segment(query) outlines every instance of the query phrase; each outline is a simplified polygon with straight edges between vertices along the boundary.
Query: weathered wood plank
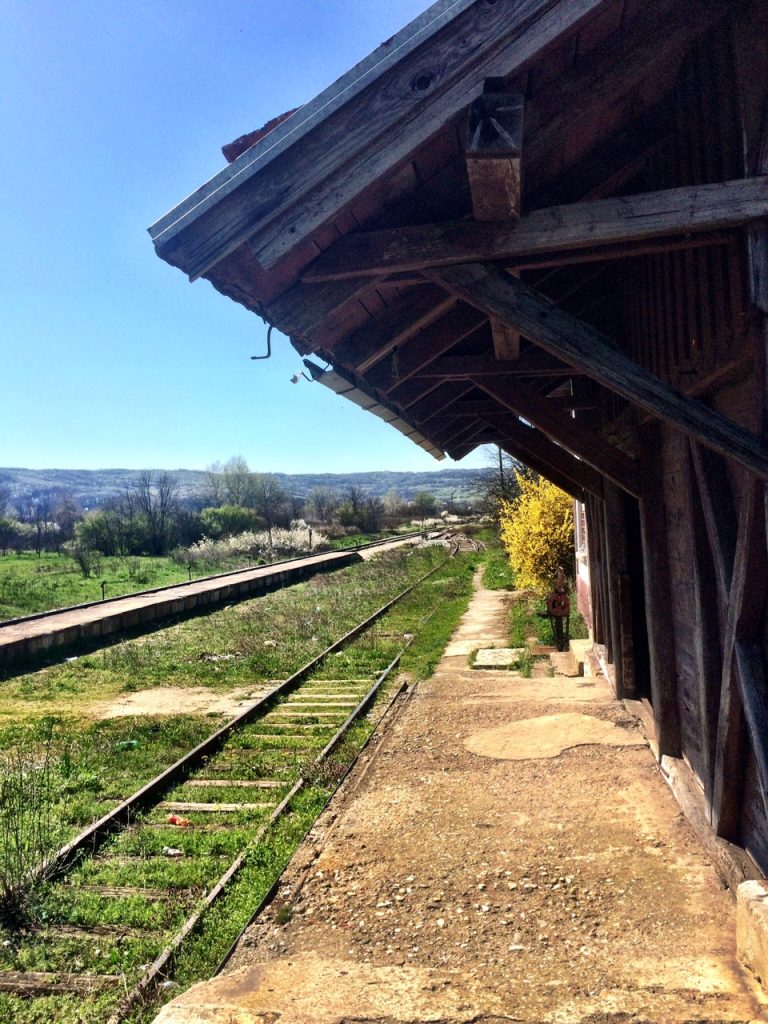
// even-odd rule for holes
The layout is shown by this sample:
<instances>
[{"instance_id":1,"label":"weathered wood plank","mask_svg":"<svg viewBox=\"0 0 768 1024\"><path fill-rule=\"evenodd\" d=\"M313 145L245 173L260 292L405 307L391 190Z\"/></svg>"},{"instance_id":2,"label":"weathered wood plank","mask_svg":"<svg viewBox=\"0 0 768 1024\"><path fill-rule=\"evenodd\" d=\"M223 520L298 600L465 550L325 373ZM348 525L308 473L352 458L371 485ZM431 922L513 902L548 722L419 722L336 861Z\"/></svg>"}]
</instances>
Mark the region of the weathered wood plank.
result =
<instances>
[{"instance_id":1,"label":"weathered wood plank","mask_svg":"<svg viewBox=\"0 0 768 1024\"><path fill-rule=\"evenodd\" d=\"M275 805L268 803L216 803L181 801L163 801L158 805L161 809L187 813L192 812L217 813L234 813L242 811L261 810L267 810Z\"/></svg>"},{"instance_id":2,"label":"weathered wood plank","mask_svg":"<svg viewBox=\"0 0 768 1024\"><path fill-rule=\"evenodd\" d=\"M653 374L628 359L600 332L562 310L532 288L489 265L462 264L425 272L430 279L442 284L459 297L519 328L526 337L554 355L581 369L604 386L761 477L768 478L768 447L760 438L698 401L679 394Z\"/></svg>"},{"instance_id":3,"label":"weathered wood plank","mask_svg":"<svg viewBox=\"0 0 768 1024\"><path fill-rule=\"evenodd\" d=\"M475 385L492 396L501 407L521 416L539 429L554 442L580 458L600 474L615 482L618 486L635 496L639 496L640 490L637 467L634 461L599 435L576 420L551 407L548 402L535 391L519 382L499 382L487 377L473 377Z\"/></svg>"},{"instance_id":4,"label":"weathered wood plank","mask_svg":"<svg viewBox=\"0 0 768 1024\"><path fill-rule=\"evenodd\" d=\"M591 249L597 259L617 252L600 253L600 247L667 237L667 246L674 247L673 234L686 235L678 244L687 245L689 236L701 232L716 232L768 217L768 176L717 183L684 187L623 197L594 200L537 210L515 221L484 223L469 220L349 234L335 243L303 272L303 281L329 282L366 275L379 276L392 272L411 271L477 261L502 260L513 264L529 257ZM638 247L627 250L627 255L638 255Z\"/></svg>"},{"instance_id":5,"label":"weathered wood plank","mask_svg":"<svg viewBox=\"0 0 768 1024\"><path fill-rule=\"evenodd\" d=\"M308 105L310 116L302 108L256 148L243 156L149 230L160 255L196 279L241 243L258 233L257 258L266 269L274 265L316 228L416 149L419 143L446 124L475 98L485 78L509 75L602 4L600 0L517 0L512 17L507 4L461 3L459 13L448 10L438 28L425 28L414 47L410 36L390 52L402 58L368 65L363 76L347 76L346 91L331 87L323 111L322 96Z\"/></svg>"},{"instance_id":6,"label":"weathered wood plank","mask_svg":"<svg viewBox=\"0 0 768 1024\"><path fill-rule=\"evenodd\" d=\"M38 972L1 971L0 976L0 991L29 997L34 996L62 994L74 994L87 995L117 986L124 980L122 975L103 975Z\"/></svg>"}]
</instances>

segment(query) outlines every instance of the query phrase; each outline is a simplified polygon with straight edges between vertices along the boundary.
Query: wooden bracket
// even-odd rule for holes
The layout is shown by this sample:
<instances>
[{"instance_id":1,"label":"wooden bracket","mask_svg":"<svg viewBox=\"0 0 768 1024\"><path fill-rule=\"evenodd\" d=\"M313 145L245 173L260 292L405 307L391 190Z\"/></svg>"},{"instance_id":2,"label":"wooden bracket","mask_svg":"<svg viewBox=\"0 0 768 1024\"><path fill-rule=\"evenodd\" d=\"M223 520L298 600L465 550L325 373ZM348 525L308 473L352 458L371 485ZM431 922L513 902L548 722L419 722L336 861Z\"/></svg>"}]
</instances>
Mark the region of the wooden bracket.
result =
<instances>
[{"instance_id":1,"label":"wooden bracket","mask_svg":"<svg viewBox=\"0 0 768 1024\"><path fill-rule=\"evenodd\" d=\"M471 192L474 218L479 221L498 221L516 219L520 213L520 194L521 190L520 167L523 126L523 95L505 91L503 80L486 79L483 94L470 106L466 152L466 160Z\"/></svg>"}]
</instances>

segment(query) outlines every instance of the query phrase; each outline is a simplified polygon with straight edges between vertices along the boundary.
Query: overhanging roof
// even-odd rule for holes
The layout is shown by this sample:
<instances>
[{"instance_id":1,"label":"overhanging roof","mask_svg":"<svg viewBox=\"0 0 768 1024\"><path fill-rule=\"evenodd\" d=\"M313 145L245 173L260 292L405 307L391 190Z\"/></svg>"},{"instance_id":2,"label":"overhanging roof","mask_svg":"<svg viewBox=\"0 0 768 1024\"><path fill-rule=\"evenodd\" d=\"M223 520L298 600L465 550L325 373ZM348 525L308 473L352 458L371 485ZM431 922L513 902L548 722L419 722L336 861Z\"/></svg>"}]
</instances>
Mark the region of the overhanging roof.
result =
<instances>
[{"instance_id":1,"label":"overhanging roof","mask_svg":"<svg viewBox=\"0 0 768 1024\"><path fill-rule=\"evenodd\" d=\"M693 408L627 368L628 361L600 331L593 312L606 262L645 252L724 244L744 223L768 213L768 187L763 179L707 185L627 198L642 168L677 129L665 99L691 46L728 15L728 4L710 0L467 0L441 0L326 90L285 119L149 230L159 255L194 279L200 276L280 329L303 355L315 353L334 368L318 377L333 390L384 419L433 455L460 458L478 444L494 440L575 493L599 492L603 476L638 494L634 461L580 419L603 387L691 430L712 434ZM713 421L717 445L753 468L768 467L760 447ZM550 301L559 306L558 330L579 334L581 348L538 329ZM498 205L514 189L517 160L523 165L522 218ZM520 434L520 416L539 429Z\"/></svg>"}]
</instances>

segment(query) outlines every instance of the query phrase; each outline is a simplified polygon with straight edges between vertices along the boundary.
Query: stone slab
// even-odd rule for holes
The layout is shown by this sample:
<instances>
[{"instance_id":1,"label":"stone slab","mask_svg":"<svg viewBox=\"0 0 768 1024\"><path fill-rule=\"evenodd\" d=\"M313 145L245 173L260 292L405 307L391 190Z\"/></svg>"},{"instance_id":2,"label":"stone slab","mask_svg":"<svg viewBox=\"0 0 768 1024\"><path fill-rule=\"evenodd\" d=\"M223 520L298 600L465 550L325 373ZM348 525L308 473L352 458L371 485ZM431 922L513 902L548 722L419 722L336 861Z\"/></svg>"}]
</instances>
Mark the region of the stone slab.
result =
<instances>
[{"instance_id":1,"label":"stone slab","mask_svg":"<svg viewBox=\"0 0 768 1024\"><path fill-rule=\"evenodd\" d=\"M527 648L483 648L478 651L472 667L476 669L495 668L510 668L518 664L521 655L526 653Z\"/></svg>"},{"instance_id":2,"label":"stone slab","mask_svg":"<svg viewBox=\"0 0 768 1024\"><path fill-rule=\"evenodd\" d=\"M768 880L744 881L737 889L737 952L740 960L750 969L768 992Z\"/></svg>"}]
</instances>

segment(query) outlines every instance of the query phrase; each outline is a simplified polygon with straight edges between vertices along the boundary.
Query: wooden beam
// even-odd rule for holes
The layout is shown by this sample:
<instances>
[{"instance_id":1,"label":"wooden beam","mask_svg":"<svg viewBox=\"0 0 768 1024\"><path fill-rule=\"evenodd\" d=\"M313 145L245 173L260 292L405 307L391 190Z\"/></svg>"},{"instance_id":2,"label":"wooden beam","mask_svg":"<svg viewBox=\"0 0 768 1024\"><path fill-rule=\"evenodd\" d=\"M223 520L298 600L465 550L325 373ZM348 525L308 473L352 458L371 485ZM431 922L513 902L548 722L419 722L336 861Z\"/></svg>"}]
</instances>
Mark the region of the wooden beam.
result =
<instances>
[{"instance_id":1,"label":"wooden beam","mask_svg":"<svg viewBox=\"0 0 768 1024\"><path fill-rule=\"evenodd\" d=\"M563 447L624 490L637 497L640 493L639 479L636 463L598 434L582 425L582 423L551 407L546 399L533 390L519 382L499 382L487 377L473 378L475 384L494 398L500 405L531 423L542 431L550 440Z\"/></svg>"},{"instance_id":2,"label":"wooden beam","mask_svg":"<svg viewBox=\"0 0 768 1024\"><path fill-rule=\"evenodd\" d=\"M574 376L580 376L581 372L555 360L539 349L532 348L523 353L518 361L498 361L489 355L452 357L446 356L435 360L419 373L420 378L440 377L446 379L460 379L479 376L500 377L551 377L558 378Z\"/></svg>"},{"instance_id":3,"label":"wooden beam","mask_svg":"<svg viewBox=\"0 0 768 1024\"><path fill-rule=\"evenodd\" d=\"M651 694L659 756L679 757L681 753L680 725L675 662L674 630L664 495L661 434L659 424L651 424L639 431L641 455L639 461L643 492L639 505L642 549L645 581L645 611L649 645Z\"/></svg>"},{"instance_id":4,"label":"wooden beam","mask_svg":"<svg viewBox=\"0 0 768 1024\"><path fill-rule=\"evenodd\" d=\"M519 328L526 337L552 354L581 369L599 383L759 476L768 479L768 448L763 440L697 400L680 395L667 384L620 352L609 339L590 326L560 309L535 290L489 265L466 264L425 272L430 279L443 285L459 297Z\"/></svg>"},{"instance_id":5,"label":"wooden beam","mask_svg":"<svg viewBox=\"0 0 768 1024\"><path fill-rule=\"evenodd\" d=\"M601 199L537 210L515 221L484 223L467 220L349 234L334 244L304 271L303 281L327 282L366 275L381 276L391 272L414 271L460 263L495 261L527 265L531 257L547 257L589 250L591 259L608 258L623 253L615 247L657 239L666 239L664 248L675 247L674 235L682 236L676 246L687 246L692 235L732 229L768 216L768 175L712 184L689 186L617 198ZM635 244L623 254L635 256L642 250Z\"/></svg>"},{"instance_id":6,"label":"wooden beam","mask_svg":"<svg viewBox=\"0 0 768 1024\"><path fill-rule=\"evenodd\" d=\"M522 423L516 416L493 414L486 417L485 421L497 430L504 442L514 445L521 454L521 460L550 479L563 489L582 500L584 492L592 493L597 497L603 497L603 478L584 462L577 459L562 447L552 442L541 432ZM563 487L562 481L567 481L570 487Z\"/></svg>"},{"instance_id":7,"label":"wooden beam","mask_svg":"<svg viewBox=\"0 0 768 1024\"><path fill-rule=\"evenodd\" d=\"M430 288L426 290L420 289L405 297L401 302L386 309L375 319L371 320L362 327L330 349L333 361L362 374L388 355L398 346L417 333L423 327L438 319L456 304L456 299L437 288Z\"/></svg>"},{"instance_id":8,"label":"wooden beam","mask_svg":"<svg viewBox=\"0 0 768 1024\"><path fill-rule=\"evenodd\" d=\"M468 123L466 149L466 163L472 199L473 215L476 221L499 221L518 218L520 211L520 197L521 189L520 168L523 128L523 95L505 92L503 80L487 79L482 93L470 106Z\"/></svg>"},{"instance_id":9,"label":"wooden beam","mask_svg":"<svg viewBox=\"0 0 768 1024\"><path fill-rule=\"evenodd\" d=\"M355 197L402 161L420 144L468 106L486 78L511 75L550 44L576 28L604 0L518 0L511 14L507 4L476 3L471 0L441 0L278 128L149 229L159 255L196 279L249 237L254 240L257 259L268 270Z\"/></svg>"}]
</instances>

